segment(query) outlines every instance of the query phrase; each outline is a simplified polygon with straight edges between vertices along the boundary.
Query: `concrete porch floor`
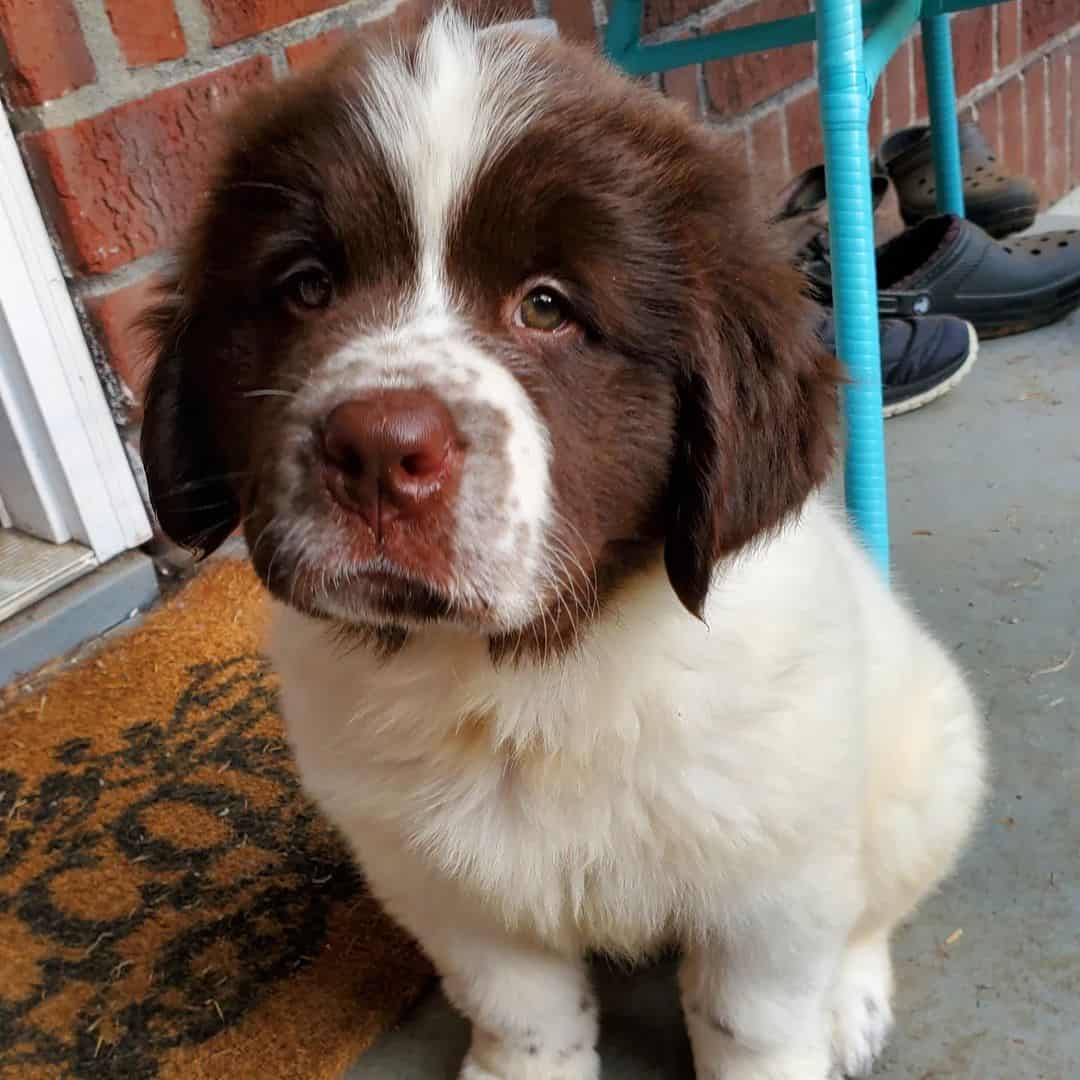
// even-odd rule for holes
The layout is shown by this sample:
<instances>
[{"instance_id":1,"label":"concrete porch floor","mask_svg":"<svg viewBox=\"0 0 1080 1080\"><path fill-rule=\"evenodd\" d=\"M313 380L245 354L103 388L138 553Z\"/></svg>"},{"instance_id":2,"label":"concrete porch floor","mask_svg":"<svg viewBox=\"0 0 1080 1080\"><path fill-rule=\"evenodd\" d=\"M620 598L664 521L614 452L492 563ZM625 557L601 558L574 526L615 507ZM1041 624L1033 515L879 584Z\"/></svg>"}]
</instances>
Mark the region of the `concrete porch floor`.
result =
<instances>
[{"instance_id":1,"label":"concrete porch floor","mask_svg":"<svg viewBox=\"0 0 1080 1080\"><path fill-rule=\"evenodd\" d=\"M984 344L973 372L960 387L934 405L887 423L895 580L968 668L985 703L996 775L981 830L959 871L895 940L898 1028L874 1075L882 1080L1063 1080L1080 1076L1080 405L1080 315L1079 311L1066 321L1031 334ZM628 975L597 971L602 1001L602 1050L605 1080L691 1080L693 1074L673 982L672 964ZM465 1050L466 1028L434 990L402 1023L352 1067L347 1080L452 1080ZM1080 213L1078 192L1040 226L1074 227L1057 216Z\"/></svg>"}]
</instances>

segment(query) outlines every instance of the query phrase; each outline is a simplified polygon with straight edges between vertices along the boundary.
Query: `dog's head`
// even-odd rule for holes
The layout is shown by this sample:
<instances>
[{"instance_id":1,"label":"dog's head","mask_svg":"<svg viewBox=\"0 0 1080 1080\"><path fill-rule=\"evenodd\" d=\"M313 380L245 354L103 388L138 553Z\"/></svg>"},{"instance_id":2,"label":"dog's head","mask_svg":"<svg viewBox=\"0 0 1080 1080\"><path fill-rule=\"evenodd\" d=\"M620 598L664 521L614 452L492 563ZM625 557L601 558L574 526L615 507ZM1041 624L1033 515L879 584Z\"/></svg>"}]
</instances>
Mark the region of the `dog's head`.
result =
<instances>
[{"instance_id":1,"label":"dog's head","mask_svg":"<svg viewBox=\"0 0 1080 1080\"><path fill-rule=\"evenodd\" d=\"M518 647L568 644L584 618L630 574L662 551L673 589L689 611L700 615L715 563L782 523L825 476L831 455L838 369L818 344L801 280L754 208L744 168L717 137L658 95L621 77L588 51L509 27L478 28L446 10L409 39L350 47L326 67L253 99L234 122L231 143L166 295L149 316L157 358L144 405L143 456L160 526L177 542L206 553L242 522L254 565L272 592L303 610L351 626L399 631L444 619Z\"/></svg>"}]
</instances>

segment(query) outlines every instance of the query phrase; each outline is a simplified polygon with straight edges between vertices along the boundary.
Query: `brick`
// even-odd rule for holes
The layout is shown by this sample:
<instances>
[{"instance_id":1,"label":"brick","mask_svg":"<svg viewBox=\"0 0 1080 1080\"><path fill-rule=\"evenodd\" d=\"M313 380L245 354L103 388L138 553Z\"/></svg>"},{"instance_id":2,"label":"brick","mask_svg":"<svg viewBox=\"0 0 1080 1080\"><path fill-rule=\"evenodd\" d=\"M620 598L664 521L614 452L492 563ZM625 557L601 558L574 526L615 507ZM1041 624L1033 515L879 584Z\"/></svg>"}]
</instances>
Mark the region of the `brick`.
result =
<instances>
[{"instance_id":1,"label":"brick","mask_svg":"<svg viewBox=\"0 0 1080 1080\"><path fill-rule=\"evenodd\" d=\"M1068 154L1069 150L1068 113L1069 80L1067 66L1067 48L1061 47L1048 57L1049 71L1049 103L1050 123L1047 140L1046 155L1046 188L1045 193L1047 200L1053 202L1065 195L1069 189L1068 178L1069 169Z\"/></svg>"},{"instance_id":2,"label":"brick","mask_svg":"<svg viewBox=\"0 0 1080 1080\"><path fill-rule=\"evenodd\" d=\"M726 147L733 158L741 154L748 169L750 165L750 153L749 138L745 130L735 130L725 133L724 140Z\"/></svg>"},{"instance_id":3,"label":"brick","mask_svg":"<svg viewBox=\"0 0 1080 1080\"><path fill-rule=\"evenodd\" d=\"M405 35L418 31L436 8L438 0L400 0L396 7L387 15L361 23L357 28L359 35L369 37L385 37L390 33ZM455 6L462 11L469 11L469 4L460 2Z\"/></svg>"},{"instance_id":4,"label":"brick","mask_svg":"<svg viewBox=\"0 0 1080 1080\"><path fill-rule=\"evenodd\" d=\"M550 11L560 31L560 36L568 40L592 44L597 40L597 30L591 0L551 0Z\"/></svg>"},{"instance_id":5,"label":"brick","mask_svg":"<svg viewBox=\"0 0 1080 1080\"><path fill-rule=\"evenodd\" d=\"M391 32L398 35L407 35L418 30L439 4L439 0L401 0L390 14L363 22L357 26L335 28L285 48L289 68L295 72L319 65L336 51L352 34L370 38L384 37ZM455 7L464 14L487 19L493 11L501 18L528 18L535 14L529 0L457 0Z\"/></svg>"},{"instance_id":6,"label":"brick","mask_svg":"<svg viewBox=\"0 0 1080 1080\"><path fill-rule=\"evenodd\" d=\"M0 69L4 74L0 82L10 103L16 106L28 106L59 98L73 90L93 82L96 77L95 66L86 46L72 0L41 0L31 3L20 0L0 0L0 35L7 54L7 62Z\"/></svg>"},{"instance_id":7,"label":"brick","mask_svg":"<svg viewBox=\"0 0 1080 1080\"><path fill-rule=\"evenodd\" d=\"M433 12L442 5L442 0L400 0L389 14L378 18L367 20L354 27L328 31L317 37L285 49L290 66L298 69L321 61L341 43L345 37L355 32L360 38L385 39L389 36L407 36L420 30ZM456 0L454 7L463 14L485 22L495 19L504 20L532 18L536 13L531 0Z\"/></svg>"},{"instance_id":8,"label":"brick","mask_svg":"<svg viewBox=\"0 0 1080 1080\"><path fill-rule=\"evenodd\" d=\"M1014 1L996 6L998 29L998 68L1003 69L1016 62L1019 57L1020 23L1020 0Z\"/></svg>"},{"instance_id":9,"label":"brick","mask_svg":"<svg viewBox=\"0 0 1080 1080\"><path fill-rule=\"evenodd\" d=\"M342 27L324 33L305 41L286 47L285 52L290 69L296 71L318 65L335 51L348 38L348 32Z\"/></svg>"},{"instance_id":10,"label":"brick","mask_svg":"<svg viewBox=\"0 0 1080 1080\"><path fill-rule=\"evenodd\" d=\"M790 171L793 177L823 161L824 152L821 133L818 94L816 89L788 102L785 107Z\"/></svg>"},{"instance_id":11,"label":"brick","mask_svg":"<svg viewBox=\"0 0 1080 1080\"><path fill-rule=\"evenodd\" d=\"M701 99L699 86L700 66L695 65L690 67L679 68L665 73L662 77L662 88L668 96L683 103L694 117L699 117L701 113Z\"/></svg>"},{"instance_id":12,"label":"brick","mask_svg":"<svg viewBox=\"0 0 1080 1080\"><path fill-rule=\"evenodd\" d=\"M642 33L650 33L658 29L676 24L705 7L709 0L645 0L642 24Z\"/></svg>"},{"instance_id":13,"label":"brick","mask_svg":"<svg viewBox=\"0 0 1080 1080\"><path fill-rule=\"evenodd\" d=\"M1069 53L1069 65L1071 89L1070 127L1069 188L1080 186L1080 36L1071 42Z\"/></svg>"},{"instance_id":14,"label":"brick","mask_svg":"<svg viewBox=\"0 0 1080 1080\"><path fill-rule=\"evenodd\" d=\"M994 154L1000 158L1002 154L999 102L998 94L993 92L977 102L977 116L975 120L979 129L984 135Z\"/></svg>"},{"instance_id":15,"label":"brick","mask_svg":"<svg viewBox=\"0 0 1080 1080\"><path fill-rule=\"evenodd\" d=\"M127 64L132 68L183 57L186 51L185 39L172 0L107 0L106 8L109 20Z\"/></svg>"},{"instance_id":16,"label":"brick","mask_svg":"<svg viewBox=\"0 0 1080 1080\"><path fill-rule=\"evenodd\" d=\"M135 328L135 320L146 310L152 299L153 290L160 280L157 275L149 274L134 283L102 296L88 297L84 300L86 311L113 368L124 384L139 398L146 382L151 364L145 342Z\"/></svg>"},{"instance_id":17,"label":"brick","mask_svg":"<svg viewBox=\"0 0 1080 1080\"><path fill-rule=\"evenodd\" d=\"M993 10L990 6L955 14L950 23L954 57L954 73L957 96L963 96L993 76Z\"/></svg>"},{"instance_id":18,"label":"brick","mask_svg":"<svg viewBox=\"0 0 1080 1080\"><path fill-rule=\"evenodd\" d=\"M914 113L916 123L923 123L927 121L929 108L925 64L923 53L921 34L917 34L911 43L913 54L913 82L915 94Z\"/></svg>"},{"instance_id":19,"label":"brick","mask_svg":"<svg viewBox=\"0 0 1080 1080\"><path fill-rule=\"evenodd\" d=\"M282 26L301 18L335 6L340 0L202 0L209 19L212 45L219 47L270 29Z\"/></svg>"},{"instance_id":20,"label":"brick","mask_svg":"<svg viewBox=\"0 0 1080 1080\"><path fill-rule=\"evenodd\" d=\"M532 0L455 0L454 6L459 12L483 22L515 20L535 17L536 11ZM443 0L403 0L386 20L392 20L397 18L402 11L411 8L415 11L429 12L443 6Z\"/></svg>"},{"instance_id":21,"label":"brick","mask_svg":"<svg viewBox=\"0 0 1080 1080\"><path fill-rule=\"evenodd\" d=\"M887 65L884 75L887 99L887 125L890 133L908 127L912 122L910 61L912 44L909 38L896 52Z\"/></svg>"},{"instance_id":22,"label":"brick","mask_svg":"<svg viewBox=\"0 0 1080 1080\"><path fill-rule=\"evenodd\" d=\"M719 113L730 116L741 113L789 86L810 77L814 72L813 49L808 43L789 48L752 53L728 59L709 62L704 66L709 104ZM717 20L705 27L705 33L740 27L806 13L808 8L807 0L757 0L729 16Z\"/></svg>"},{"instance_id":23,"label":"brick","mask_svg":"<svg viewBox=\"0 0 1080 1080\"><path fill-rule=\"evenodd\" d=\"M701 113L701 100L700 87L701 65L690 65L664 72L661 76L661 85L664 92L670 97L683 103L693 117L699 117Z\"/></svg>"},{"instance_id":24,"label":"brick","mask_svg":"<svg viewBox=\"0 0 1080 1080\"><path fill-rule=\"evenodd\" d=\"M1066 30L1076 22L1077 16L1076 0L1023 0L1021 11L1021 47L1024 54L1037 48L1050 38Z\"/></svg>"},{"instance_id":25,"label":"brick","mask_svg":"<svg viewBox=\"0 0 1080 1080\"><path fill-rule=\"evenodd\" d=\"M951 38L953 50L955 93L959 98L993 77L993 25L991 8L982 8L954 15L950 21ZM926 122L929 114L928 88L922 35L918 32L911 41L915 98L914 107L916 123Z\"/></svg>"},{"instance_id":26,"label":"brick","mask_svg":"<svg viewBox=\"0 0 1080 1080\"><path fill-rule=\"evenodd\" d=\"M1046 85L1044 59L1038 58L1024 70L1024 104L1025 126L1024 149L1024 172L1035 184L1041 195L1045 192L1046 172L1046 125L1045 121Z\"/></svg>"},{"instance_id":27,"label":"brick","mask_svg":"<svg viewBox=\"0 0 1080 1080\"><path fill-rule=\"evenodd\" d=\"M883 138L885 119L884 96L880 82L877 91L872 99L869 118L868 133L868 139L871 152L875 153Z\"/></svg>"},{"instance_id":28,"label":"brick","mask_svg":"<svg viewBox=\"0 0 1080 1080\"><path fill-rule=\"evenodd\" d=\"M101 273L172 244L198 203L207 168L217 146L213 116L251 86L272 79L270 58L260 55L66 127L26 135L23 140L42 199L48 207L70 263L80 273Z\"/></svg>"},{"instance_id":29,"label":"brick","mask_svg":"<svg viewBox=\"0 0 1080 1080\"><path fill-rule=\"evenodd\" d=\"M785 160L786 141L782 110L775 109L760 117L750 125L749 134L750 162L756 184L762 185L766 191L780 190L787 178L787 168Z\"/></svg>"},{"instance_id":30,"label":"brick","mask_svg":"<svg viewBox=\"0 0 1080 1080\"><path fill-rule=\"evenodd\" d=\"M362 22L357 29L361 37L384 38L391 34L395 36L406 36L419 30L435 10L442 5L442 0L400 0L388 15ZM456 0L454 7L463 14L481 21L522 19L535 17L535 10L531 0Z\"/></svg>"},{"instance_id":31,"label":"brick","mask_svg":"<svg viewBox=\"0 0 1080 1080\"><path fill-rule=\"evenodd\" d=\"M1020 76L1016 75L1007 81L999 90L1001 158L1009 171L1019 175L1023 174L1024 164L1023 84Z\"/></svg>"}]
</instances>

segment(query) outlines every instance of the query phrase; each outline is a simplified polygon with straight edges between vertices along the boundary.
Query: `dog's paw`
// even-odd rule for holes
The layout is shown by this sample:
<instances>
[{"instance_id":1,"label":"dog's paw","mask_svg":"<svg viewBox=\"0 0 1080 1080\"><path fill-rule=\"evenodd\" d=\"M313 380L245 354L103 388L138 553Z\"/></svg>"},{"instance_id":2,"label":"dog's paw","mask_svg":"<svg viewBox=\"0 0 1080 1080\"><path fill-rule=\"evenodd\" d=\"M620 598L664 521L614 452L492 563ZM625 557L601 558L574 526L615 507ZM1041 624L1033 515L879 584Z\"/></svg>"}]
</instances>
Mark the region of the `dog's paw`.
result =
<instances>
[{"instance_id":1,"label":"dog's paw","mask_svg":"<svg viewBox=\"0 0 1080 1080\"><path fill-rule=\"evenodd\" d=\"M459 1074L459 1080L600 1080L600 1059L595 1049L575 1047L552 1056L530 1055L509 1055L496 1062L479 1062L471 1052L466 1059Z\"/></svg>"},{"instance_id":2,"label":"dog's paw","mask_svg":"<svg viewBox=\"0 0 1080 1080\"><path fill-rule=\"evenodd\" d=\"M883 1050L893 1025L893 1016L891 1007L892 977L887 942L879 941L851 948L843 961L832 995L831 1012L833 1056L838 1076L858 1078L870 1075L876 1060Z\"/></svg>"},{"instance_id":3,"label":"dog's paw","mask_svg":"<svg viewBox=\"0 0 1080 1080\"><path fill-rule=\"evenodd\" d=\"M827 1067L827 1056L823 1051L811 1050L804 1053L795 1050L773 1053L748 1052L728 1054L720 1058L696 1064L695 1080L828 1080Z\"/></svg>"},{"instance_id":4,"label":"dog's paw","mask_svg":"<svg viewBox=\"0 0 1080 1080\"><path fill-rule=\"evenodd\" d=\"M838 1076L853 1078L869 1076L875 1062L885 1046L892 1027L892 1016L889 1003L874 995L867 994L836 1005L833 1017L833 1047Z\"/></svg>"}]
</instances>

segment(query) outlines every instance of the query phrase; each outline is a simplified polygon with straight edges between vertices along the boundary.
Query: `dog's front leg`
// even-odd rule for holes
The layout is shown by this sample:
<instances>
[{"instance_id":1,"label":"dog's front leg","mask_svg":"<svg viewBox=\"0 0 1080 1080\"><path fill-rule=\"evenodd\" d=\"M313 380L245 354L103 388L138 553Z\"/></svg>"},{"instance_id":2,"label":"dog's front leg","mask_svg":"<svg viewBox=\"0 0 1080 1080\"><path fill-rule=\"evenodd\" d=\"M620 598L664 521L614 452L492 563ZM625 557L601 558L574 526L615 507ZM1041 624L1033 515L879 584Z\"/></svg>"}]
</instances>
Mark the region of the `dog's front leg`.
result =
<instances>
[{"instance_id":1,"label":"dog's front leg","mask_svg":"<svg viewBox=\"0 0 1080 1080\"><path fill-rule=\"evenodd\" d=\"M471 1046L461 1069L460 1080L599 1080L597 1002L581 955L547 948L534 937L508 931L496 905L487 906L473 895L463 895L442 876L433 874L428 861L414 858L396 835L368 822L351 824L347 832L357 838L356 853L372 892L389 914L415 938L439 974L448 1000L472 1025Z\"/></svg>"},{"instance_id":2,"label":"dog's front leg","mask_svg":"<svg viewBox=\"0 0 1080 1080\"><path fill-rule=\"evenodd\" d=\"M598 1030L596 1002L582 962L557 955L542 948L511 940L494 930L485 936L474 929L452 936L444 930L430 951L442 976L444 990L449 1000L472 1024L471 1045L460 1075L461 1080L598 1080L600 1073L596 1044Z\"/></svg>"},{"instance_id":3,"label":"dog's front leg","mask_svg":"<svg viewBox=\"0 0 1080 1080\"><path fill-rule=\"evenodd\" d=\"M455 912L452 905L434 905L420 918L410 918L399 903L397 913L412 930L440 974L447 999L472 1023L471 1045L460 1074L460 1080L599 1080L600 1068L596 1047L598 1024L596 1000L582 960L558 954L535 943L512 936L495 923L490 924L475 912Z\"/></svg>"},{"instance_id":4,"label":"dog's front leg","mask_svg":"<svg viewBox=\"0 0 1080 1080\"><path fill-rule=\"evenodd\" d=\"M832 1066L826 997L846 936L846 925L807 905L805 896L786 905L773 898L765 909L745 912L711 942L687 949L680 977L684 1013L693 1049L697 1080L827 1080Z\"/></svg>"}]
</instances>

